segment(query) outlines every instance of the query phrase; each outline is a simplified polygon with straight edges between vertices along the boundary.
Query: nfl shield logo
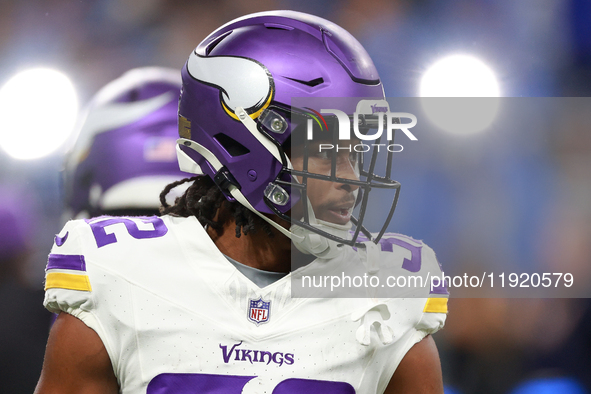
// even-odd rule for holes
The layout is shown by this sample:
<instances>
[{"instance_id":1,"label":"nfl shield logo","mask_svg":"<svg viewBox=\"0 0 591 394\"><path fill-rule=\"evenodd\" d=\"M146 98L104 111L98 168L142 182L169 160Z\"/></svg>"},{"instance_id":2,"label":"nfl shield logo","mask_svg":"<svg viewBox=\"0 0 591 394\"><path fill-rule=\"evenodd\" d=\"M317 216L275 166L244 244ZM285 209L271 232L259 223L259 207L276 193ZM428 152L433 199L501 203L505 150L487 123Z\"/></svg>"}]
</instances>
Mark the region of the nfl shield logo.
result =
<instances>
[{"instance_id":1,"label":"nfl shield logo","mask_svg":"<svg viewBox=\"0 0 591 394\"><path fill-rule=\"evenodd\" d=\"M264 323L265 323L269 320L270 306L270 301L268 302L263 301L261 296L256 300L249 299L249 307L247 316L250 321L258 325Z\"/></svg>"}]
</instances>

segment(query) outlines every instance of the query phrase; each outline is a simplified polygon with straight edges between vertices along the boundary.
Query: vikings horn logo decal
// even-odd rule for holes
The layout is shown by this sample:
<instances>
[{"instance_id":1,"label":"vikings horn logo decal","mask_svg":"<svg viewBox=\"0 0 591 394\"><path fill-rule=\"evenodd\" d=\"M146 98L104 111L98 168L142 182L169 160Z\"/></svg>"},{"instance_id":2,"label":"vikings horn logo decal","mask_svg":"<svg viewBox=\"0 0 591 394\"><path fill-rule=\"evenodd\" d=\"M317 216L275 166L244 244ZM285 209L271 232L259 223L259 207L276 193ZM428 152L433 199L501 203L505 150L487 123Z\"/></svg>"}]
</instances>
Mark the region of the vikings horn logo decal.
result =
<instances>
[{"instance_id":1,"label":"vikings horn logo decal","mask_svg":"<svg viewBox=\"0 0 591 394\"><path fill-rule=\"evenodd\" d=\"M270 103L274 94L274 83L271 74L264 65L252 59L230 56L202 57L193 52L187 62L187 69L190 75L197 80L216 87L220 89L220 98L222 106L231 117L238 120L234 112L235 108L239 106L245 109L251 118L256 119Z\"/></svg>"}]
</instances>

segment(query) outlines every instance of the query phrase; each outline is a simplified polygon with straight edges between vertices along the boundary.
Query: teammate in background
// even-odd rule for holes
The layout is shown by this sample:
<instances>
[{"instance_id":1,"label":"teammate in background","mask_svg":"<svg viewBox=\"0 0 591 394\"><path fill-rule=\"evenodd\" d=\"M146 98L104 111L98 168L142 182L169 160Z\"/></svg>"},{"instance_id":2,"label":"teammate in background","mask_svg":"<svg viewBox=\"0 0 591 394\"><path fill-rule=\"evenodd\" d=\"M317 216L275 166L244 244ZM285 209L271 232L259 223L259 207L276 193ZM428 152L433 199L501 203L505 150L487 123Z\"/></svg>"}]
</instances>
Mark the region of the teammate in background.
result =
<instances>
[{"instance_id":1,"label":"teammate in background","mask_svg":"<svg viewBox=\"0 0 591 394\"><path fill-rule=\"evenodd\" d=\"M326 154L317 150L320 143L334 140L336 119L317 117L318 108L291 108L291 97L373 97L376 104L386 105L376 69L362 46L345 30L324 19L297 12L279 11L248 15L224 25L205 39L190 56L182 72L183 87L179 103L179 139L177 151L181 169L196 174L184 195L171 206L163 198L180 182L174 182L161 193L164 216L136 218L105 217L68 223L56 238L47 266L45 307L60 314L51 332L37 393L279 393L442 393L441 369L435 345L430 335L442 327L446 316L446 292L423 289L420 298L292 298L291 293L301 274L352 265L373 274L384 264L421 275L441 273L433 251L421 242L395 234L370 234L363 226L363 213L356 219L351 215L356 204L364 211L372 188L381 187L397 191L382 230L386 228L394 208L399 184L386 175L373 174L375 156L365 165L362 156L345 150ZM341 108L347 115L355 112L359 100L350 99ZM314 140L306 142L306 127L314 127ZM367 136L369 125L360 124Z\"/></svg>"},{"instance_id":2,"label":"teammate in background","mask_svg":"<svg viewBox=\"0 0 591 394\"><path fill-rule=\"evenodd\" d=\"M178 96L181 88L181 77L177 70L159 67L144 67L131 70L104 86L91 100L80 123L78 139L66 162L63 180L65 199L65 219L86 218L103 215L157 215L160 204L158 194L169 183L187 176L179 171L176 154Z\"/></svg>"},{"instance_id":3,"label":"teammate in background","mask_svg":"<svg viewBox=\"0 0 591 394\"><path fill-rule=\"evenodd\" d=\"M67 157L63 174L64 204L63 220L87 218L104 215L138 216L159 214L160 200L156 197L165 185L186 175L179 171L176 155L178 97L181 85L180 73L173 69L158 67L144 67L130 70L103 87L91 100L79 122L77 143ZM58 316L54 314L52 321Z\"/></svg>"}]
</instances>

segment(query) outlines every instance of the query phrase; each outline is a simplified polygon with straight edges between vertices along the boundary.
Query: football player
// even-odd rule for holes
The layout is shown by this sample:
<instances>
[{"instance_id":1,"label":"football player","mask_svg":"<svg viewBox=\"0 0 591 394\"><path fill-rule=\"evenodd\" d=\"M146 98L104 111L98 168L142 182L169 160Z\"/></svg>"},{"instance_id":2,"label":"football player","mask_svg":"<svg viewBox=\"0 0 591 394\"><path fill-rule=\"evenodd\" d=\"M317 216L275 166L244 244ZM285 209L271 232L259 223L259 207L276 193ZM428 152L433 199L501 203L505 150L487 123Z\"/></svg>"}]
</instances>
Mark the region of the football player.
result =
<instances>
[{"instance_id":1,"label":"football player","mask_svg":"<svg viewBox=\"0 0 591 394\"><path fill-rule=\"evenodd\" d=\"M99 90L90 102L81 118L76 144L67 157L63 177L65 204L64 218L86 218L103 215L130 215L134 216L158 214L160 204L158 195L165 185L186 176L178 168L176 153L178 96L181 88L181 76L177 70L160 67L142 67L128 71Z\"/></svg>"},{"instance_id":2,"label":"football player","mask_svg":"<svg viewBox=\"0 0 591 394\"><path fill-rule=\"evenodd\" d=\"M391 166L387 162L385 175L376 173L377 151L362 155L347 149L322 152L319 145L336 139L336 126L359 109L360 97L371 97L375 109L387 106L378 74L366 51L348 32L326 20L298 12L278 11L247 15L218 28L195 49L182 70L183 86L179 102L179 136L177 151L180 168L197 176L173 183L161 193L163 217L104 217L68 223L57 236L47 266L45 307L60 314L52 330L37 393L313 393L443 393L438 353L430 335L443 326L447 310L446 289L419 288L419 294L406 298L377 296L348 298L292 297L294 290L307 274L337 272L340 267L351 267L371 276L389 268L423 275L441 273L433 251L423 243L401 235L384 233L395 207L399 184L390 179ZM394 191L386 218L378 233L371 233L362 225L370 194L375 187ZM336 117L321 115L324 102L314 104L314 98L345 97ZM168 192L181 183L191 183L185 193L171 206L164 199ZM371 134L373 122L363 116L358 125L364 138ZM292 97L310 99L310 106L292 105ZM363 138L357 136L341 142L356 144Z\"/></svg>"}]
</instances>

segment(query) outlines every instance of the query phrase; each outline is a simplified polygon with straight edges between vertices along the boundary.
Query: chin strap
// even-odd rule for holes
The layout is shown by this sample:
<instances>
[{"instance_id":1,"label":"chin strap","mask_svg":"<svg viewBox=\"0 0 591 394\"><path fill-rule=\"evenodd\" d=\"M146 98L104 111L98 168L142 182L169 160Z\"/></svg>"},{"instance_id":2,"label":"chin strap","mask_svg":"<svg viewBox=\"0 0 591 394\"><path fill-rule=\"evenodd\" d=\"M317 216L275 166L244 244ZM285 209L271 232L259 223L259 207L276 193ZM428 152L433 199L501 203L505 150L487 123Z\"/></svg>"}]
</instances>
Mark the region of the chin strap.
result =
<instances>
[{"instance_id":1,"label":"chin strap","mask_svg":"<svg viewBox=\"0 0 591 394\"><path fill-rule=\"evenodd\" d=\"M296 224L293 224L290 229L291 232L300 236L301 240L292 240L297 249L301 252L307 254L311 254L317 257L325 259L330 259L336 257L342 252L342 248L340 248L338 242L331 240ZM309 222L311 226L335 236L346 239L349 237L349 231L352 225L350 221L347 225L340 225L320 220L316 218L310 201L307 199Z\"/></svg>"}]
</instances>

